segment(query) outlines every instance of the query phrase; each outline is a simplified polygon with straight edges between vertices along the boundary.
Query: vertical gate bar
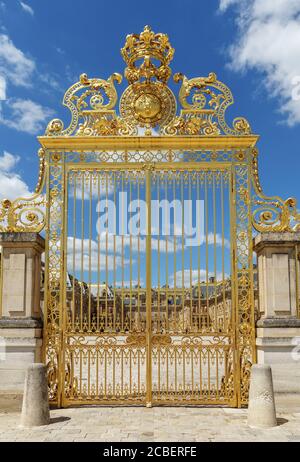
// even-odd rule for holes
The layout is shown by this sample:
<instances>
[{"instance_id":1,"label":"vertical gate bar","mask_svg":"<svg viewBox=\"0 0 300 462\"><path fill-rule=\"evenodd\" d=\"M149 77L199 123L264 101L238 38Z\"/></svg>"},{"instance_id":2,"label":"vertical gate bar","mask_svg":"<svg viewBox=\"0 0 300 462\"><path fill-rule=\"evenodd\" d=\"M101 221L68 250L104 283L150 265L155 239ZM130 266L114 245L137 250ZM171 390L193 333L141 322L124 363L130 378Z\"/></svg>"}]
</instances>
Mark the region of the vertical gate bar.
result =
<instances>
[{"instance_id":1,"label":"vertical gate bar","mask_svg":"<svg viewBox=\"0 0 300 462\"><path fill-rule=\"evenodd\" d=\"M46 173L45 171L46 178L46 203L49 205L46 208L46 222L45 233L46 231L45 240L45 281L44 286L45 296L44 307L45 305L44 325L43 334L42 355L44 363L47 364L48 360L47 355L47 351L49 343L48 328L48 322L50 294L49 295L50 287L49 272L49 268L50 238L51 234L50 230L51 226L51 216L50 212L51 208L50 187L50 176L49 153L47 153L46 162ZM2 281L0 286L3 287Z\"/></svg>"},{"instance_id":2,"label":"vertical gate bar","mask_svg":"<svg viewBox=\"0 0 300 462\"><path fill-rule=\"evenodd\" d=\"M91 352L90 348L87 349L88 357L88 385L87 389L88 399L90 398L91 388L90 372L91 366L90 368L91 364L90 359Z\"/></svg>"},{"instance_id":3,"label":"vertical gate bar","mask_svg":"<svg viewBox=\"0 0 300 462\"><path fill-rule=\"evenodd\" d=\"M181 176L181 259L182 281L182 332L186 331L185 330L185 315L184 311L185 305L185 282L184 278L185 274L184 267L185 262L184 247L184 173L182 172L180 176Z\"/></svg>"},{"instance_id":4,"label":"vertical gate bar","mask_svg":"<svg viewBox=\"0 0 300 462\"><path fill-rule=\"evenodd\" d=\"M133 275L132 268L132 223L130 220L129 239L129 244L130 250L129 248L130 256L129 258L130 262L129 264L130 268L130 307L129 326L129 332L133 331L132 330L132 273ZM129 188L129 202L131 205L132 197L132 183L134 176L133 174L131 179L130 177Z\"/></svg>"},{"instance_id":5,"label":"vertical gate bar","mask_svg":"<svg viewBox=\"0 0 300 462\"><path fill-rule=\"evenodd\" d=\"M208 277L208 201L207 180L207 172L205 172L205 233L206 237L205 240L206 270L206 317L207 329L209 329L209 299Z\"/></svg>"},{"instance_id":6,"label":"vertical gate bar","mask_svg":"<svg viewBox=\"0 0 300 462\"><path fill-rule=\"evenodd\" d=\"M169 330L169 318L168 311L169 284L169 277L168 272L169 268L168 261L168 242L169 236L165 234L165 238L166 244L165 242L166 248L166 269L165 267L166 275L166 304L166 314L165 312L166 320L166 329ZM167 215L167 210L168 184L168 177L166 172L165 175L165 218ZM165 222L163 225L166 230L167 225Z\"/></svg>"},{"instance_id":7,"label":"vertical gate bar","mask_svg":"<svg viewBox=\"0 0 300 462\"><path fill-rule=\"evenodd\" d=\"M132 397L132 348L130 348L129 351L129 393L131 399Z\"/></svg>"},{"instance_id":8,"label":"vertical gate bar","mask_svg":"<svg viewBox=\"0 0 300 462\"><path fill-rule=\"evenodd\" d=\"M178 392L178 385L177 368L177 345L174 345L173 350L174 348L174 367L175 383L175 396L177 396Z\"/></svg>"},{"instance_id":9,"label":"vertical gate bar","mask_svg":"<svg viewBox=\"0 0 300 462\"><path fill-rule=\"evenodd\" d=\"M141 361L140 356L141 350L140 352L140 348L139 346L137 350L138 362L138 371L137 375L138 381L138 395L139 399L141 397L140 382L140 374L141 376L140 367L140 363Z\"/></svg>"},{"instance_id":10,"label":"vertical gate bar","mask_svg":"<svg viewBox=\"0 0 300 462\"><path fill-rule=\"evenodd\" d=\"M123 344L120 348L121 354L121 397L124 398L124 348Z\"/></svg>"},{"instance_id":11,"label":"vertical gate bar","mask_svg":"<svg viewBox=\"0 0 300 462\"><path fill-rule=\"evenodd\" d=\"M201 276L200 262L201 254L200 256L201 247L200 249L201 239L200 230L198 231L197 229L198 239L198 314L197 331L200 332L201 328L201 292L202 294L201 287ZM199 172L197 175L197 192L198 208L199 218L201 217L201 213L200 215L201 210L200 197Z\"/></svg>"},{"instance_id":12,"label":"vertical gate bar","mask_svg":"<svg viewBox=\"0 0 300 462\"><path fill-rule=\"evenodd\" d=\"M199 389L200 398L202 397L203 393L203 389L202 364L202 357L203 347L200 343L200 345L197 345L197 347L199 351L199 385L200 391Z\"/></svg>"},{"instance_id":13,"label":"vertical gate bar","mask_svg":"<svg viewBox=\"0 0 300 462\"><path fill-rule=\"evenodd\" d=\"M151 408L152 404L152 341L152 288L152 274L151 235L151 172L149 168L146 171L146 196L147 218L146 250L146 321L147 343L146 341L147 349L147 387L146 406Z\"/></svg>"},{"instance_id":14,"label":"vertical gate bar","mask_svg":"<svg viewBox=\"0 0 300 462\"><path fill-rule=\"evenodd\" d=\"M233 333L234 336L233 340L234 376L234 393L235 397L234 404L237 407L241 407L240 391L240 378L241 380L240 371L240 348L238 334L239 336L239 323L238 300L237 277L236 252L236 194L235 173L234 166L232 166L231 177L231 185L229 189L229 202L231 211L230 216L231 253L231 263L232 285L232 311L233 321L232 325L234 326Z\"/></svg>"},{"instance_id":15,"label":"vertical gate bar","mask_svg":"<svg viewBox=\"0 0 300 462\"><path fill-rule=\"evenodd\" d=\"M167 400L169 397L169 351L167 345L165 349L166 357L165 355L166 359L166 394Z\"/></svg>"},{"instance_id":16,"label":"vertical gate bar","mask_svg":"<svg viewBox=\"0 0 300 462\"><path fill-rule=\"evenodd\" d=\"M114 229L113 242L113 275L114 281L113 285L114 289L113 288L114 293L113 298L114 296L113 305L113 330L115 334L116 328L116 315L117 317L116 310L116 233L116 229ZM114 202L116 208L116 175L114 171L113 176L114 196ZM116 228L116 224L115 222L115 226Z\"/></svg>"},{"instance_id":17,"label":"vertical gate bar","mask_svg":"<svg viewBox=\"0 0 300 462\"><path fill-rule=\"evenodd\" d=\"M81 196L81 274L80 272L81 276L80 275L81 280L80 284L81 288L80 310L80 330L82 333L83 327L83 281L84 277L83 272L83 268L84 260L83 262L84 254L84 192L85 194L84 188L85 174L83 170L82 175Z\"/></svg>"},{"instance_id":18,"label":"vertical gate bar","mask_svg":"<svg viewBox=\"0 0 300 462\"><path fill-rule=\"evenodd\" d=\"M191 332L193 328L193 279L192 269L193 265L192 258L192 247L190 244L190 250L189 248L190 254L190 328ZM188 173L189 185L189 207L191 206L192 194L191 175L191 173ZM192 228L192 219L190 222Z\"/></svg>"},{"instance_id":19,"label":"vertical gate bar","mask_svg":"<svg viewBox=\"0 0 300 462\"><path fill-rule=\"evenodd\" d=\"M108 351L104 346L103 352L104 350L104 396L106 400L107 398L107 351Z\"/></svg>"},{"instance_id":20,"label":"vertical gate bar","mask_svg":"<svg viewBox=\"0 0 300 462\"><path fill-rule=\"evenodd\" d=\"M221 247L222 245L222 283L223 305L223 314L224 318L223 325L223 331L227 333L228 327L228 323L226 320L226 304L225 283L225 250L224 248L225 244L224 233L224 177L223 179L225 173L227 172L222 172L221 177L221 214L222 242Z\"/></svg>"},{"instance_id":21,"label":"vertical gate bar","mask_svg":"<svg viewBox=\"0 0 300 462\"><path fill-rule=\"evenodd\" d=\"M174 272L174 299L173 301L174 305L173 309L174 315L174 327L175 333L177 330L177 288L176 259L176 253L177 251L176 246L177 239L176 218L176 178L177 177L173 176L173 195L174 211L174 215L173 236L173 248L174 256L173 254Z\"/></svg>"},{"instance_id":22,"label":"vertical gate bar","mask_svg":"<svg viewBox=\"0 0 300 462\"><path fill-rule=\"evenodd\" d=\"M74 331L75 318L76 304L75 290L76 260L76 202L77 176L77 172L75 171L73 172L74 178L74 184L73 182L74 187L73 208L74 208L73 213L73 286L72 301L73 305L72 316L72 331Z\"/></svg>"},{"instance_id":23,"label":"vertical gate bar","mask_svg":"<svg viewBox=\"0 0 300 462\"><path fill-rule=\"evenodd\" d=\"M140 272L140 265L141 261L140 246L141 223L139 224L138 237L138 292L137 296L138 312L138 331L142 330L141 329L141 322L140 303L140 279L141 281ZM140 178L138 175L137 184L137 192L138 210L140 210Z\"/></svg>"},{"instance_id":24,"label":"vertical gate bar","mask_svg":"<svg viewBox=\"0 0 300 462\"><path fill-rule=\"evenodd\" d=\"M158 390L158 395L157 399L161 399L161 349L160 345L157 345L157 355L158 373L158 386L157 384Z\"/></svg>"},{"instance_id":25,"label":"vertical gate bar","mask_svg":"<svg viewBox=\"0 0 300 462\"><path fill-rule=\"evenodd\" d=\"M66 314L66 288L67 266L67 235L68 203L68 189L67 185L69 177L65 170L65 162L64 153L62 153L62 194L61 199L62 215L62 231L60 240L61 250L60 259L61 257L60 266L60 299L61 301L59 309L60 349L59 374L58 395L58 407L62 407L64 405L65 383L65 350Z\"/></svg>"},{"instance_id":26,"label":"vertical gate bar","mask_svg":"<svg viewBox=\"0 0 300 462\"><path fill-rule=\"evenodd\" d=\"M215 304L214 310L215 324L215 332L217 332L218 327L217 323L218 317L217 318L218 313L217 304L217 265L216 244L216 183L215 185L216 180L216 176L217 172L213 172L213 230L214 236L213 240L214 254L214 290L215 300L214 304Z\"/></svg>"},{"instance_id":27,"label":"vertical gate bar","mask_svg":"<svg viewBox=\"0 0 300 462\"><path fill-rule=\"evenodd\" d=\"M191 376L192 392L192 399L194 399L194 346L191 346Z\"/></svg>"},{"instance_id":28,"label":"vertical gate bar","mask_svg":"<svg viewBox=\"0 0 300 462\"><path fill-rule=\"evenodd\" d=\"M99 328L100 306L100 268L101 240L101 229L98 229L97 242L97 332L99 332ZM100 206L100 178L101 172L98 172L97 179L97 202L99 208Z\"/></svg>"},{"instance_id":29,"label":"vertical gate bar","mask_svg":"<svg viewBox=\"0 0 300 462\"><path fill-rule=\"evenodd\" d=\"M91 282L92 284L91 277L91 257L92 229L92 187L93 175L92 170L90 173L89 171L90 178L90 182L89 187L90 185L89 198L89 278L89 286L88 284L89 290L88 311L88 330L91 331Z\"/></svg>"},{"instance_id":30,"label":"vertical gate bar","mask_svg":"<svg viewBox=\"0 0 300 462\"><path fill-rule=\"evenodd\" d=\"M79 348L79 379L80 386L79 387L80 396L82 399L82 350L83 349Z\"/></svg>"},{"instance_id":31,"label":"vertical gate bar","mask_svg":"<svg viewBox=\"0 0 300 462\"><path fill-rule=\"evenodd\" d=\"M116 398L116 383L115 374L116 370L115 355L116 351L114 346L111 347L112 351L113 358L112 365L112 388L113 398Z\"/></svg>"},{"instance_id":32,"label":"vertical gate bar","mask_svg":"<svg viewBox=\"0 0 300 462\"><path fill-rule=\"evenodd\" d=\"M121 209L121 228L122 230L121 235L121 257L122 265L121 263L122 268L121 295L121 332L124 332L124 172L121 172L122 177L121 178L121 190L122 194Z\"/></svg>"},{"instance_id":33,"label":"vertical gate bar","mask_svg":"<svg viewBox=\"0 0 300 462\"><path fill-rule=\"evenodd\" d=\"M96 349L96 388L95 392L96 394L96 398L99 398L99 361L98 354L99 356L98 349Z\"/></svg>"},{"instance_id":34,"label":"vertical gate bar","mask_svg":"<svg viewBox=\"0 0 300 462\"><path fill-rule=\"evenodd\" d=\"M106 281L105 288L105 330L107 330L108 326L108 228L106 228L105 241L105 283ZM106 182L105 185L106 210L108 214L108 177L109 173L107 170L105 177Z\"/></svg>"},{"instance_id":35,"label":"vertical gate bar","mask_svg":"<svg viewBox=\"0 0 300 462\"><path fill-rule=\"evenodd\" d=\"M161 331L161 326L160 305L160 300L161 296L160 291L160 279L161 275L160 270L160 262L161 264L160 257L160 217L159 213L160 209L158 204L158 217L157 223L158 225L157 235L158 243L157 241L158 259L158 274L157 281L158 279L157 296L157 332L160 333ZM156 179L157 183L157 197L158 203L159 205L160 203L160 172L158 172L157 175Z\"/></svg>"},{"instance_id":36,"label":"vertical gate bar","mask_svg":"<svg viewBox=\"0 0 300 462\"><path fill-rule=\"evenodd\" d=\"M247 175L247 191L248 201L247 205L248 227L247 231L248 235L248 247L249 245L248 254L249 282L250 302L250 310L249 323L251 327L251 339L250 337L251 346L250 344L252 359L251 357L253 363L256 363L257 359L256 343L255 322L254 297L254 288L253 265L253 245L252 230L251 207L251 194L252 186L251 169L248 164Z\"/></svg>"},{"instance_id":37,"label":"vertical gate bar","mask_svg":"<svg viewBox=\"0 0 300 462\"><path fill-rule=\"evenodd\" d=\"M208 345L207 350L207 354L208 360L207 364L208 372L208 399L210 399L211 395L211 359L210 355L211 351L210 349L211 347L212 346Z\"/></svg>"},{"instance_id":38,"label":"vertical gate bar","mask_svg":"<svg viewBox=\"0 0 300 462\"><path fill-rule=\"evenodd\" d=\"M185 352L186 354L186 348L185 346L182 346L182 365L183 383L183 395L182 397L184 400L186 393L186 358ZM190 347L188 346L186 347L188 348Z\"/></svg>"},{"instance_id":39,"label":"vertical gate bar","mask_svg":"<svg viewBox=\"0 0 300 462\"><path fill-rule=\"evenodd\" d=\"M224 381L226 385L228 378L229 375L228 366L229 361L228 361L230 353L231 348L230 344L229 347L224 349L224 370L225 372L224 377ZM224 398L228 398L228 389L225 385L224 390Z\"/></svg>"},{"instance_id":40,"label":"vertical gate bar","mask_svg":"<svg viewBox=\"0 0 300 462\"><path fill-rule=\"evenodd\" d=\"M219 397L219 357L218 346L216 346L216 351L215 349L216 355L216 388L216 398L218 401Z\"/></svg>"}]
</instances>

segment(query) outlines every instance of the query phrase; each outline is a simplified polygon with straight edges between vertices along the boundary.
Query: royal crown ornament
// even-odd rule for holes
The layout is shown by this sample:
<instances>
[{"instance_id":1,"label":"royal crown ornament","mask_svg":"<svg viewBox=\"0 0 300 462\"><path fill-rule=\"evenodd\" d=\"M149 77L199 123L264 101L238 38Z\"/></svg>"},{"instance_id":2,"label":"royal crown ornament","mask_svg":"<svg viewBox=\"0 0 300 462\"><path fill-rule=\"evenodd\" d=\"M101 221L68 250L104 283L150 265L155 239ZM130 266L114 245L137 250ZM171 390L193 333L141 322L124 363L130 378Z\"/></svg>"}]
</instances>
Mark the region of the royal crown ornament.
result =
<instances>
[{"instance_id":1,"label":"royal crown ornament","mask_svg":"<svg viewBox=\"0 0 300 462\"><path fill-rule=\"evenodd\" d=\"M127 65L125 72L125 76L129 83L131 84L140 80L143 79L148 83L153 77L166 84L171 75L171 71L169 64L173 58L174 50L169 41L168 35L161 33L154 33L149 26L145 26L143 31L139 34L132 34L127 36L125 46L121 49L121 53ZM137 67L137 62L141 60L143 61Z\"/></svg>"}]
</instances>

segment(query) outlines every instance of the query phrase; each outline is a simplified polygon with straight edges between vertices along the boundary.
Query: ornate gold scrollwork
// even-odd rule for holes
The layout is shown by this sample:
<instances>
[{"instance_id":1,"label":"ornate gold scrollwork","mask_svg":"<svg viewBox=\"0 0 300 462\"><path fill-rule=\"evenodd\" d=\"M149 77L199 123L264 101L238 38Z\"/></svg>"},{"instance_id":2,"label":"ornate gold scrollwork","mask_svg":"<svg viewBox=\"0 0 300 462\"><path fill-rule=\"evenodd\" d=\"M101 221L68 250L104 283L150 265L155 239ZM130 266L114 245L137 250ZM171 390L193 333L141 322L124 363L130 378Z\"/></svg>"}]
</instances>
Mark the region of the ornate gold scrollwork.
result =
<instances>
[{"instance_id":1,"label":"ornate gold scrollwork","mask_svg":"<svg viewBox=\"0 0 300 462\"><path fill-rule=\"evenodd\" d=\"M144 30L139 34L128 35L121 53L127 65L124 73L129 83L120 100L120 116L116 115L115 108L118 98L114 82L121 83L122 78L120 74L114 74L106 80L95 78L91 79L85 74L80 75L80 81L75 84L66 92L63 103L71 111L72 119L68 128L64 129L64 123L59 119L54 119L47 125L46 136L68 136L74 134L78 136L106 136L135 135L139 134L138 127L145 127L145 135L152 135L151 128L158 126L160 135L179 135L206 136L229 135L235 136L251 134L251 127L245 118L239 117L234 119L232 129L227 124L224 117L227 107L233 103L232 93L226 85L217 80L216 74L211 73L206 77L198 77L190 79L180 73L174 75L175 82L182 82L179 94L179 101L182 107L180 116L176 116L176 100L171 90L166 84L171 75L170 63L173 58L174 52L167 35L162 33L154 33L149 26L145 26Z\"/></svg>"},{"instance_id":2,"label":"ornate gold scrollwork","mask_svg":"<svg viewBox=\"0 0 300 462\"><path fill-rule=\"evenodd\" d=\"M180 73L174 74L174 82L182 82L179 94L179 98L182 108L180 116L175 118L165 129L165 133L171 135L181 134L194 135L218 135L222 134L231 135L247 135L251 133L251 129L247 119L240 117L233 120L233 130L228 126L224 118L227 107L233 104L233 97L231 92L227 86L218 80L215 73L211 73L206 77L201 77L189 79Z\"/></svg>"},{"instance_id":3,"label":"ornate gold scrollwork","mask_svg":"<svg viewBox=\"0 0 300 462\"><path fill-rule=\"evenodd\" d=\"M38 181L35 189L35 193L29 198L18 198L12 201L8 199L3 199L0 203L0 232L41 232L45 226L46 218L46 197L42 194L45 178L45 153L43 149L39 149L39 154L40 160Z\"/></svg>"},{"instance_id":4,"label":"ornate gold scrollwork","mask_svg":"<svg viewBox=\"0 0 300 462\"><path fill-rule=\"evenodd\" d=\"M283 201L282 199L274 200L255 200L254 205L259 207L253 211L253 225L256 230L262 232L284 232L288 231L291 232L300 230L300 213L297 212L297 202L295 198L289 198ZM295 225L292 225L293 221Z\"/></svg>"},{"instance_id":5,"label":"ornate gold scrollwork","mask_svg":"<svg viewBox=\"0 0 300 462\"><path fill-rule=\"evenodd\" d=\"M122 77L119 73L114 73L106 80L97 78L89 79L86 74L82 74L79 81L69 88L64 97L63 104L70 110L72 117L69 127L64 130L64 125L62 121L58 119L53 119L48 125L46 132L46 136L68 136L74 133L78 136L94 136L121 135L131 134L130 129L123 120L117 117L114 108L118 99L118 95L115 87L114 82L121 83ZM80 119L84 122L79 124Z\"/></svg>"},{"instance_id":6,"label":"ornate gold scrollwork","mask_svg":"<svg viewBox=\"0 0 300 462\"><path fill-rule=\"evenodd\" d=\"M253 227L260 232L295 232L300 230L300 214L297 208L297 200L293 197L284 200L279 197L267 197L263 194L258 175L258 161L257 163L258 151L256 147L252 151L252 171L253 185L256 193L252 201L253 205L252 220Z\"/></svg>"},{"instance_id":7,"label":"ornate gold scrollwork","mask_svg":"<svg viewBox=\"0 0 300 462\"><path fill-rule=\"evenodd\" d=\"M146 345L146 334L142 333L130 333L126 338L126 345L133 347L145 347Z\"/></svg>"},{"instance_id":8,"label":"ornate gold scrollwork","mask_svg":"<svg viewBox=\"0 0 300 462\"><path fill-rule=\"evenodd\" d=\"M130 347L145 347L146 345L146 334L144 333L132 333L127 336L126 341L126 345L130 345ZM151 338L151 345L156 347L163 346L167 346L172 344L172 339L170 335L168 334L153 334Z\"/></svg>"}]
</instances>

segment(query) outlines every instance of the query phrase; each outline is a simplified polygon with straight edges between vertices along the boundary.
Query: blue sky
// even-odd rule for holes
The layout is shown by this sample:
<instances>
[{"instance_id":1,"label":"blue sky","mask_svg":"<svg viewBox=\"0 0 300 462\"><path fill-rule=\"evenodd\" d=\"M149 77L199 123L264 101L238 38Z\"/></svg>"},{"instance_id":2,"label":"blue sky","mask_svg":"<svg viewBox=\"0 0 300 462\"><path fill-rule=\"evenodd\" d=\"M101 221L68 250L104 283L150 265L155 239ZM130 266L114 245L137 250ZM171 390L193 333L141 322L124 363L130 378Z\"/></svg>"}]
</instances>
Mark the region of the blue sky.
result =
<instances>
[{"instance_id":1,"label":"blue sky","mask_svg":"<svg viewBox=\"0 0 300 462\"><path fill-rule=\"evenodd\" d=\"M69 114L60 105L65 90L78 79L80 73L107 78L112 72L123 72L124 64L119 51L128 33L140 32L145 24L150 24L154 30L167 32L176 51L172 66L174 72L181 72L190 77L205 75L212 71L232 89L236 104L228 111L227 119L239 115L247 117L251 124L254 132L260 134L260 174L265 193L300 197L299 173L300 161L299 135L300 113L300 101L293 101L291 96L294 84L300 73L300 0L254 0L246 2L231 0L198 1L194 0L152 0L151 4L133 0L108 2L100 0L91 0L87 3L77 0L0 0L0 95L7 100L1 102L0 139L0 197L34 189L38 163L36 153L38 148L37 135L43 133L49 119L57 115L68 122Z\"/></svg>"},{"instance_id":2,"label":"blue sky","mask_svg":"<svg viewBox=\"0 0 300 462\"><path fill-rule=\"evenodd\" d=\"M300 0L163 0L144 3L135 0L107 2L100 0L91 0L85 3L78 0L0 0L0 199L7 197L12 198L30 193L36 185L38 164L37 151L39 147L36 135L43 134L49 120L59 116L68 126L69 114L61 105L64 92L85 72L91 77L107 78L114 72L122 73L125 66L120 54L126 35L133 32L139 33L147 23L156 32L167 33L176 51L172 66L173 72L181 72L189 78L208 75L212 71L231 88L236 102L226 113L229 126L236 115L248 118L254 132L261 136L258 146L260 150L259 162L261 182L266 195L294 196L300 198L299 172L300 168ZM189 268L189 252L184 257ZM178 91L176 85L169 83L173 90ZM211 260L209 271L213 270L213 257ZM84 252L86 256L91 252L88 247ZM96 248L94 257L98 258ZM104 278L103 269L100 279Z\"/></svg>"}]
</instances>

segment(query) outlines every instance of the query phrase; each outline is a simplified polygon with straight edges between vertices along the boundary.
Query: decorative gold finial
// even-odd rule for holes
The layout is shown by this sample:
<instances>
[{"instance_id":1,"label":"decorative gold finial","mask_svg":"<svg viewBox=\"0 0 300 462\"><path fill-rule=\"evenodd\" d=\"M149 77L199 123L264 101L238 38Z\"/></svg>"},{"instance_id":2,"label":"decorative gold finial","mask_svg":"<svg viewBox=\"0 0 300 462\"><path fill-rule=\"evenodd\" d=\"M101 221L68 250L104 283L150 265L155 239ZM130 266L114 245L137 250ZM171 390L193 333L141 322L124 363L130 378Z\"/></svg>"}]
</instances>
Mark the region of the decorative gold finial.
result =
<instances>
[{"instance_id":1,"label":"decorative gold finial","mask_svg":"<svg viewBox=\"0 0 300 462\"><path fill-rule=\"evenodd\" d=\"M175 51L170 45L168 35L161 33L154 33L149 26L146 25L140 35L132 34L127 36L125 46L121 49L121 53L128 67L125 70L125 76L131 84L143 78L148 82L154 77L165 84L171 75L171 68L168 66L172 59ZM138 67L136 67L137 61L142 59L143 61ZM157 64L152 60L156 60L160 63Z\"/></svg>"}]
</instances>

